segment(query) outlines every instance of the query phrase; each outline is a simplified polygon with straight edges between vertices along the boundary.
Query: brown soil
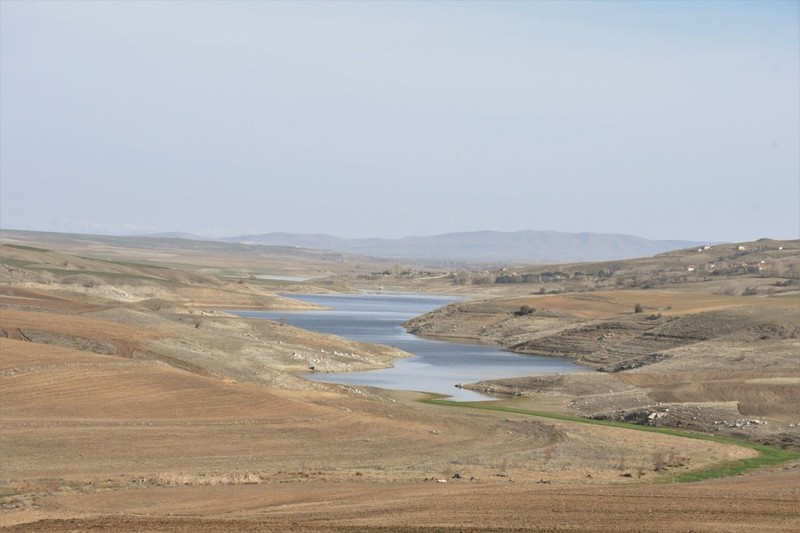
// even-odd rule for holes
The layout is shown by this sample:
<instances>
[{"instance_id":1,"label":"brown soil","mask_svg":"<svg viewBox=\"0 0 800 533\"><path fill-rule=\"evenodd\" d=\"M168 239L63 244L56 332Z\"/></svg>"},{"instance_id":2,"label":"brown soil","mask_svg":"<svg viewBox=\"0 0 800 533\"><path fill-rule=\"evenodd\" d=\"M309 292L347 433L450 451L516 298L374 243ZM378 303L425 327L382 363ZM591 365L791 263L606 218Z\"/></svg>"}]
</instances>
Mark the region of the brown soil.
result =
<instances>
[{"instance_id":1,"label":"brown soil","mask_svg":"<svg viewBox=\"0 0 800 533\"><path fill-rule=\"evenodd\" d=\"M302 518L301 530L315 524L367 526L405 524L422 526L443 518L442 509L450 509L440 527L449 528L468 523L520 528L533 518L517 512L534 495L564 509L587 491L599 495L623 485L662 478L676 472L750 455L745 449L657 435L542 421L529 417L456 410L413 403L407 394L270 390L261 385L199 376L152 361L142 361L8 339L0 339L3 362L2 446L4 489L2 521L7 525L33 522L32 530L86 529L96 527L123 530L224 527L215 519L235 517L237 526L279 529ZM651 459L656 453L674 456L670 467L654 472ZM770 509L784 517L788 511L773 498ZM560 488L566 492L539 490L541 484Z\"/></svg>"},{"instance_id":2,"label":"brown soil","mask_svg":"<svg viewBox=\"0 0 800 533\"><path fill-rule=\"evenodd\" d=\"M438 483L340 484L311 483L268 485L160 488L108 492L91 496L67 495L52 500L51 506L78 509L80 515L70 518L43 518L50 513L42 511L38 521L9 528L13 531L294 531L316 531L344 533L363 531L449 532L462 531L525 531L540 532L573 531L679 532L692 531L737 532L762 531L795 531L800 522L798 507L798 469L765 476L759 475L694 485L658 485L563 487L548 485Z\"/></svg>"},{"instance_id":3,"label":"brown soil","mask_svg":"<svg viewBox=\"0 0 800 533\"><path fill-rule=\"evenodd\" d=\"M746 448L658 434L418 403L420 395L314 383L293 375L312 366L324 370L377 368L404 354L395 350L303 331L274 322L242 320L211 306L262 301L291 306L260 285L234 284L181 271L155 272L130 266L110 268L87 259L22 250L16 261L43 259L39 267L18 264L0 273L0 527L13 531L363 531L560 531L796 531L800 522L800 470L795 463L729 480L671 485L674 475L752 456ZM769 421L768 428L789 424L797 413L795 341L780 306L764 304L769 319L748 321L748 327L673 348L669 359L628 372L523 378L508 390L525 393L514 404L596 415L662 402L708 412L710 397L721 421L741 408ZM566 308L551 312L544 330L587 326L580 320L629 320L613 316L569 316ZM40 266L66 263L85 268L78 284ZM745 430L764 438L764 425L750 424ZM771 347L760 368L753 368L763 346ZM481 317L492 316L492 304L478 304ZM748 365L735 372L725 366L733 359ZM751 330L769 337L753 346ZM452 322L470 333L470 320ZM676 310L676 321L694 315Z\"/></svg>"}]
</instances>

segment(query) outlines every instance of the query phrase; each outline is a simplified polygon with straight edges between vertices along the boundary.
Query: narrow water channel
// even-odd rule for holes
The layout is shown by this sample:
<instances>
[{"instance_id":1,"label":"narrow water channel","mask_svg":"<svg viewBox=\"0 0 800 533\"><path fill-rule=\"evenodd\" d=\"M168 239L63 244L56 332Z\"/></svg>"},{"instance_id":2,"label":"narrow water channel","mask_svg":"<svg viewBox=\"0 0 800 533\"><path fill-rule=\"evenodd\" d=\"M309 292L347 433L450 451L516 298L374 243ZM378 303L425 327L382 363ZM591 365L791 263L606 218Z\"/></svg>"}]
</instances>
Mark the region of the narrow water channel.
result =
<instances>
[{"instance_id":1,"label":"narrow water channel","mask_svg":"<svg viewBox=\"0 0 800 533\"><path fill-rule=\"evenodd\" d=\"M413 358L395 359L393 368L348 373L315 373L303 374L309 379L323 382L438 393L448 395L459 401L486 400L490 396L459 388L455 384L535 374L579 372L588 370L565 359L540 356L520 355L487 346L430 340L409 334L402 326L405 321L456 301L452 298L414 294L358 294L354 295L291 295L292 298L326 307L326 310L286 312L236 311L236 315L249 318L283 319L289 324L304 329L333 334L355 340L393 346L413 354Z\"/></svg>"}]
</instances>

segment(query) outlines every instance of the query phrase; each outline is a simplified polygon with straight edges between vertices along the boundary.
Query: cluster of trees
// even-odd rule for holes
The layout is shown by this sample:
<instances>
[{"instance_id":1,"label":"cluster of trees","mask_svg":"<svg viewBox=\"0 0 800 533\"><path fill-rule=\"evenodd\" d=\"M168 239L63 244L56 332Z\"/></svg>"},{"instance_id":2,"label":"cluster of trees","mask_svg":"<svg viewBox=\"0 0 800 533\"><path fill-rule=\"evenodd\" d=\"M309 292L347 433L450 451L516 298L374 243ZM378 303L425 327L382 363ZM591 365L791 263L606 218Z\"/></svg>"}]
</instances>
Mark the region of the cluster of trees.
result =
<instances>
[{"instance_id":1,"label":"cluster of trees","mask_svg":"<svg viewBox=\"0 0 800 533\"><path fill-rule=\"evenodd\" d=\"M452 283L456 285L465 285L469 284L478 285L488 285L496 282L495 276L490 273L473 273L457 272L448 276Z\"/></svg>"},{"instance_id":2,"label":"cluster of trees","mask_svg":"<svg viewBox=\"0 0 800 533\"><path fill-rule=\"evenodd\" d=\"M559 282L571 279L577 280L594 278L603 279L609 278L613 276L614 272L609 269L602 269L594 273L590 272L576 271L571 274L566 272L560 271L527 272L523 273L503 273L496 276L494 282L498 284L521 283L538 283Z\"/></svg>"},{"instance_id":3,"label":"cluster of trees","mask_svg":"<svg viewBox=\"0 0 800 533\"><path fill-rule=\"evenodd\" d=\"M417 271L406 268L407 269L401 269L398 265L391 270L387 269L379 272L373 272L369 274L362 274L358 276L361 279L377 279L383 277L406 277L435 276L441 274L437 272L427 271Z\"/></svg>"},{"instance_id":4,"label":"cluster of trees","mask_svg":"<svg viewBox=\"0 0 800 533\"><path fill-rule=\"evenodd\" d=\"M538 275L530 273L519 274L511 273L506 273L495 276L495 283L499 284L520 283L531 283L539 281Z\"/></svg>"},{"instance_id":5,"label":"cluster of trees","mask_svg":"<svg viewBox=\"0 0 800 533\"><path fill-rule=\"evenodd\" d=\"M706 263L694 272L687 272L685 265L671 265L658 269L627 269L622 265L614 263L594 271L574 271L550 270L519 272L460 272L449 275L452 283L461 285L508 284L561 283L569 281L595 281L597 287L614 285L619 288L636 288L647 289L675 283L684 283L697 280L704 275L707 282L709 276L732 276L757 274L762 277L773 277L800 280L800 260L768 258L763 262L744 263L740 261L732 261L728 258L720 258L716 263Z\"/></svg>"}]
</instances>

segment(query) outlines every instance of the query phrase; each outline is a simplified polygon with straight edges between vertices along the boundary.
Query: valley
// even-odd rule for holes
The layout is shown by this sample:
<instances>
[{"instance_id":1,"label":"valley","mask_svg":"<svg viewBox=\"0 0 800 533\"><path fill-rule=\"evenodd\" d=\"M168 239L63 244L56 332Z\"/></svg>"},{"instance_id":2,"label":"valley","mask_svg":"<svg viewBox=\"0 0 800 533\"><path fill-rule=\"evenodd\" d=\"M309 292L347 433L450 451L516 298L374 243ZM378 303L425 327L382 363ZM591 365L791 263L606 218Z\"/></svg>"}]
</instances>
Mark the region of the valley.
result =
<instances>
[{"instance_id":1,"label":"valley","mask_svg":"<svg viewBox=\"0 0 800 533\"><path fill-rule=\"evenodd\" d=\"M560 529L603 531L710 531L795 530L800 520L800 468L797 457L800 414L798 241L758 242L709 251L708 264L739 254L738 246L754 248L730 263L767 265L761 273L735 267L720 273L687 271L704 253L693 249L627 261L452 271L421 263L398 266L378 260L243 245L130 241L3 231L0 259L0 457L0 528L11 531L361 531L552 531ZM463 385L495 393L505 411L425 403L426 394L310 381L297 375L313 367L322 372L384 368L409 355L401 350L298 329L282 321L243 319L225 311L229 309L292 310L314 307L291 298L291 293L355 292L362 290L459 295L463 300L408 321L410 332L432 338L471 340L515 351L567 358L595 371L576 374L536 375ZM729 477L690 483L671 482L758 456L756 449L734 443L769 444L786 454L781 461ZM571 417L635 422L643 427L687 429L734 440L713 441L571 421ZM263 275L308 276L308 281L261 279ZM532 416L526 412L549 412L562 418Z\"/></svg>"}]
</instances>

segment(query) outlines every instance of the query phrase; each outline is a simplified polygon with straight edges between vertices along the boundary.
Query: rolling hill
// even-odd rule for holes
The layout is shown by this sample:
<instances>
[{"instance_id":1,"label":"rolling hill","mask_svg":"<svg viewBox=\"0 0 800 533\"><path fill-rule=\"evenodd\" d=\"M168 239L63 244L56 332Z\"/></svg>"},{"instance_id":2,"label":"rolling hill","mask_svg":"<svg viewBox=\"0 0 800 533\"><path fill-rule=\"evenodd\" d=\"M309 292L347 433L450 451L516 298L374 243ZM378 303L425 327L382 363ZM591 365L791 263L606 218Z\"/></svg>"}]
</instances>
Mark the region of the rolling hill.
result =
<instances>
[{"instance_id":1,"label":"rolling hill","mask_svg":"<svg viewBox=\"0 0 800 533\"><path fill-rule=\"evenodd\" d=\"M451 233L433 236L413 236L396 239L371 238L363 239L349 239L321 234L269 233L225 238L227 242L323 249L387 259L442 260L481 262L513 261L526 262L567 262L621 259L648 256L672 250L697 246L706 243L678 240L652 240L631 235L592 233L572 233L528 230L515 232L484 231Z\"/></svg>"}]
</instances>

